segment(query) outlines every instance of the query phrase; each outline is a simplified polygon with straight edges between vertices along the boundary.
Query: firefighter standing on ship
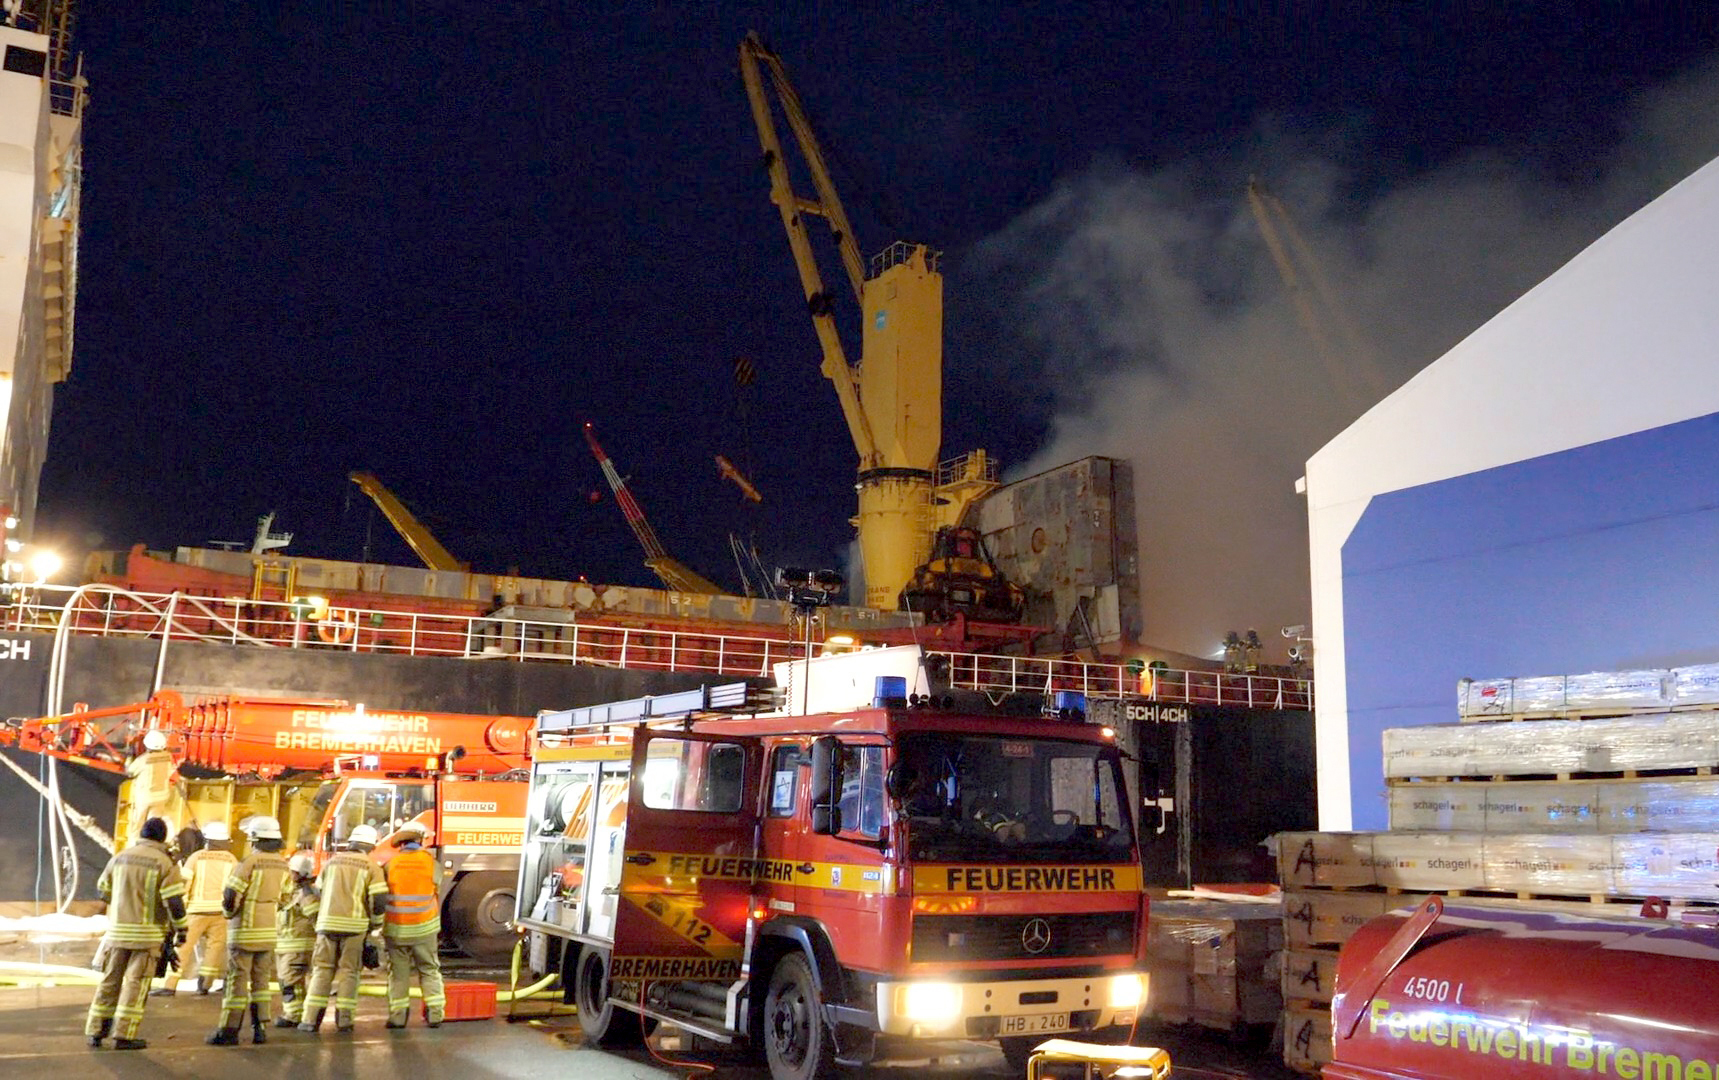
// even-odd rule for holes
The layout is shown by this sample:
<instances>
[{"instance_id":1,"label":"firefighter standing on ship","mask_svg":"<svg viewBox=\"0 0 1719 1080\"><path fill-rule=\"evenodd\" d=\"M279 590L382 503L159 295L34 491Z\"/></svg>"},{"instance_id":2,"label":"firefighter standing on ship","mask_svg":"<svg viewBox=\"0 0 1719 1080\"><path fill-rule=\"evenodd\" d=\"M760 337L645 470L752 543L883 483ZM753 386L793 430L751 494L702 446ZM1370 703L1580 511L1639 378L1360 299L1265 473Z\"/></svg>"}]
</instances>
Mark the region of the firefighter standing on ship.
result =
<instances>
[{"instance_id":1,"label":"firefighter standing on ship","mask_svg":"<svg viewBox=\"0 0 1719 1080\"><path fill-rule=\"evenodd\" d=\"M225 882L222 908L228 917L228 956L220 1027L205 1040L209 1045L235 1045L248 1007L254 1043L265 1043L271 1003L270 981L273 975L277 912L292 897L291 874L286 860L280 853L282 842L280 824L273 816L259 815L248 819L242 826L253 849L235 868Z\"/></svg>"},{"instance_id":2,"label":"firefighter standing on ship","mask_svg":"<svg viewBox=\"0 0 1719 1080\"><path fill-rule=\"evenodd\" d=\"M389 893L383 930L387 955L389 1010L388 1029L406 1028L410 1004L410 984L413 973L417 974L430 1028L438 1027L443 1019L446 1000L438 955L440 866L434 856L422 847L429 829L420 821L410 821L391 837L400 849L384 866Z\"/></svg>"},{"instance_id":3,"label":"firefighter standing on ship","mask_svg":"<svg viewBox=\"0 0 1719 1080\"><path fill-rule=\"evenodd\" d=\"M292 878L288 896L277 913L276 976L280 985L283 1004L282 1015L274 1020L276 1028L296 1027L303 1017L307 979L316 938L315 922L320 905L315 885L317 876L313 856L300 852L287 861Z\"/></svg>"},{"instance_id":4,"label":"firefighter standing on ship","mask_svg":"<svg viewBox=\"0 0 1719 1080\"><path fill-rule=\"evenodd\" d=\"M163 986L154 992L161 997L175 994L179 978L191 968L197 947L202 945L202 959L197 965L197 992L204 995L210 993L215 977L222 971L227 950L227 920L222 908L222 896L228 878L239 862L231 850L229 826L224 821L210 821L201 828L207 846L191 854L183 864L189 929L178 955L178 970L166 976Z\"/></svg>"},{"instance_id":5,"label":"firefighter standing on ship","mask_svg":"<svg viewBox=\"0 0 1719 1080\"><path fill-rule=\"evenodd\" d=\"M388 889L381 868L367 856L379 840L375 827L362 823L352 829L345 848L330 858L318 878L319 907L316 923L317 935L303 1013L298 1031L317 1034L333 993L337 1032L352 1031L364 945L368 934L382 926Z\"/></svg>"},{"instance_id":6,"label":"firefighter standing on ship","mask_svg":"<svg viewBox=\"0 0 1719 1080\"><path fill-rule=\"evenodd\" d=\"M101 977L85 1023L91 1048L100 1048L104 1037L114 1034L114 1049L145 1049L147 1042L137 1037L145 1006L148 984L169 934L169 927L182 939L186 932L185 883L179 869L166 850L167 822L151 817L140 826L138 841L111 859L97 881L97 890L108 903L109 928L103 938L104 960Z\"/></svg>"},{"instance_id":7,"label":"firefighter standing on ship","mask_svg":"<svg viewBox=\"0 0 1719 1080\"><path fill-rule=\"evenodd\" d=\"M159 729L151 729L142 736L142 751L126 762L125 771L131 785L128 791L125 824L128 837L134 842L139 838L142 822L151 817L160 817L166 820L183 821L183 799L174 756L167 749L167 735Z\"/></svg>"}]
</instances>

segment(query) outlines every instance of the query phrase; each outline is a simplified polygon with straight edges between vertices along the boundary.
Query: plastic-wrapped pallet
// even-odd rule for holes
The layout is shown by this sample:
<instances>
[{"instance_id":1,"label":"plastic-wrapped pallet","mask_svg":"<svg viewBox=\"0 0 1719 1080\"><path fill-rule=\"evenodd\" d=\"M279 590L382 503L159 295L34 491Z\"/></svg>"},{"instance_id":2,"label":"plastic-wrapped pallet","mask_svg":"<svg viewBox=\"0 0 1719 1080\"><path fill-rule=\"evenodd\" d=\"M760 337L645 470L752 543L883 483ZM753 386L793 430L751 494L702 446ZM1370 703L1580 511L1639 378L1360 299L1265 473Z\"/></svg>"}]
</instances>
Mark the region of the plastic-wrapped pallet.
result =
<instances>
[{"instance_id":1,"label":"plastic-wrapped pallet","mask_svg":"<svg viewBox=\"0 0 1719 1080\"><path fill-rule=\"evenodd\" d=\"M1390 911L1416 906L1424 897L1419 895L1395 895L1378 892L1343 892L1315 889L1292 891L1286 889L1283 899L1284 941L1291 950L1317 946L1339 946L1368 922Z\"/></svg>"},{"instance_id":2,"label":"plastic-wrapped pallet","mask_svg":"<svg viewBox=\"0 0 1719 1080\"><path fill-rule=\"evenodd\" d=\"M1157 1018L1176 1022L1189 1021L1224 1030L1274 1021L1282 1006L1275 957L1283 946L1282 905L1198 900L1173 900L1154 903L1148 924L1149 1012Z\"/></svg>"},{"instance_id":3,"label":"plastic-wrapped pallet","mask_svg":"<svg viewBox=\"0 0 1719 1080\"><path fill-rule=\"evenodd\" d=\"M1332 1020L1330 1010L1313 1005L1295 1004L1284 1009L1284 1060L1289 1067L1303 1073L1312 1073L1332 1059Z\"/></svg>"},{"instance_id":4,"label":"plastic-wrapped pallet","mask_svg":"<svg viewBox=\"0 0 1719 1080\"><path fill-rule=\"evenodd\" d=\"M1336 949L1303 948L1285 950L1281 962L1281 992L1285 1002L1308 1002L1318 1004L1329 1004L1333 993L1337 961L1340 954Z\"/></svg>"},{"instance_id":5,"label":"plastic-wrapped pallet","mask_svg":"<svg viewBox=\"0 0 1719 1080\"><path fill-rule=\"evenodd\" d=\"M1583 896L1637 897L1658 896L1676 899L1712 899L1719 884L1719 867L1713 854L1719 846L1719 833L1519 834L1390 832L1382 833L1286 833L1277 835L1280 876L1286 889L1312 886L1373 887L1434 891L1474 890Z\"/></svg>"},{"instance_id":6,"label":"plastic-wrapped pallet","mask_svg":"<svg viewBox=\"0 0 1719 1080\"><path fill-rule=\"evenodd\" d=\"M1463 679L1458 682L1458 715L1467 718L1507 717L1512 715L1655 708L1669 704L1674 680L1673 672L1665 669L1642 669L1626 671L1589 673L1576 675L1520 677L1497 679Z\"/></svg>"},{"instance_id":7,"label":"plastic-wrapped pallet","mask_svg":"<svg viewBox=\"0 0 1719 1080\"><path fill-rule=\"evenodd\" d=\"M1719 704L1719 662L1671 669L1670 704L1680 706Z\"/></svg>"},{"instance_id":8,"label":"plastic-wrapped pallet","mask_svg":"<svg viewBox=\"0 0 1719 1080\"><path fill-rule=\"evenodd\" d=\"M1479 725L1432 725L1387 729L1382 737L1386 778L1531 775L1683 769L1719 764L1719 724L1710 712L1678 712L1578 720L1555 720Z\"/></svg>"},{"instance_id":9,"label":"plastic-wrapped pallet","mask_svg":"<svg viewBox=\"0 0 1719 1080\"><path fill-rule=\"evenodd\" d=\"M1719 778L1698 776L1642 780L1584 780L1479 782L1421 782L1393 785L1389 792L1389 825L1392 830L1430 830L1498 833L1521 832L1597 833L1612 834L1641 831L1719 832Z\"/></svg>"},{"instance_id":10,"label":"plastic-wrapped pallet","mask_svg":"<svg viewBox=\"0 0 1719 1080\"><path fill-rule=\"evenodd\" d=\"M1274 839L1278 846L1279 880L1286 889L1313 886L1338 887L1395 887L1407 889L1456 890L1485 888L1481 837L1467 833L1420 832L1412 833L1279 833Z\"/></svg>"}]
</instances>

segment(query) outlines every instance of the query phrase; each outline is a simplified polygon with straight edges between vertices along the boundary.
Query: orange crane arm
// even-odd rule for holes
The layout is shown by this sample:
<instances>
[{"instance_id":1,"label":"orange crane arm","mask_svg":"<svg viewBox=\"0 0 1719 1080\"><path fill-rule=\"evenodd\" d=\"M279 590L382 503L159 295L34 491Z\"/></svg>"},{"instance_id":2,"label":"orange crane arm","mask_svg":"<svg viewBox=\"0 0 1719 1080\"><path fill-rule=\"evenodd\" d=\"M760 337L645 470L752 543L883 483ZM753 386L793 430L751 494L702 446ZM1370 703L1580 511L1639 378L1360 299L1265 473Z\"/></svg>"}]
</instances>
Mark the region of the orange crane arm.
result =
<instances>
[{"instance_id":1,"label":"orange crane arm","mask_svg":"<svg viewBox=\"0 0 1719 1080\"><path fill-rule=\"evenodd\" d=\"M858 374L847 359L833 318L833 299L824 286L804 220L807 214L823 217L829 224L856 298L862 297L865 274L853 230L835 190L820 147L799 98L780 59L753 32L740 44L740 65L771 184L771 197L780 212L823 354L822 373L833 383L863 470L878 463L876 439L860 399ZM818 196L815 201L795 194L766 90L762 70L766 68Z\"/></svg>"},{"instance_id":2,"label":"orange crane arm","mask_svg":"<svg viewBox=\"0 0 1719 1080\"><path fill-rule=\"evenodd\" d=\"M374 502L391 524L429 569L438 571L467 572L471 565L455 558L375 475L362 471L353 471L348 479L358 485Z\"/></svg>"},{"instance_id":3,"label":"orange crane arm","mask_svg":"<svg viewBox=\"0 0 1719 1080\"><path fill-rule=\"evenodd\" d=\"M137 753L144 732L157 729L167 736L167 748L179 766L190 765L232 773L273 777L289 771L333 772L342 759L351 759L370 771L395 772L418 770L492 775L528 766L531 718L465 714L377 711L339 701L305 701L217 697L187 701L175 691L162 691L145 702L92 710L79 705L71 713L21 721L0 728L0 745L43 754L112 772L124 773L126 762Z\"/></svg>"},{"instance_id":4,"label":"orange crane arm","mask_svg":"<svg viewBox=\"0 0 1719 1080\"><path fill-rule=\"evenodd\" d=\"M659 577L669 589L682 592L719 595L725 591L669 555L618 471L597 440L591 422L584 425L585 437L628 522L646 552L645 565Z\"/></svg>"}]
</instances>

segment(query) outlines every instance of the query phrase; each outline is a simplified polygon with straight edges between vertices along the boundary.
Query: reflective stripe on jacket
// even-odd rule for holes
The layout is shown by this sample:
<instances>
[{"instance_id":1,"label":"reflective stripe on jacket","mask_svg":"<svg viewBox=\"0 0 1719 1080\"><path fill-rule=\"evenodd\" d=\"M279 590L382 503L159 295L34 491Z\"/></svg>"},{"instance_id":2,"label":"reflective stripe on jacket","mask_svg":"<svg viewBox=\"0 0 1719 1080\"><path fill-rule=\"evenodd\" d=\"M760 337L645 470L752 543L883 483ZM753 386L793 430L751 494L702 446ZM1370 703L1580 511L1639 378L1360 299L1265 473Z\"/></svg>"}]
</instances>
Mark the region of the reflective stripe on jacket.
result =
<instances>
[{"instance_id":1,"label":"reflective stripe on jacket","mask_svg":"<svg viewBox=\"0 0 1719 1080\"><path fill-rule=\"evenodd\" d=\"M291 876L286 860L279 853L254 851L238 864L224 886L238 895L238 910L228 920L230 944L249 951L263 951L275 948L277 911L289 895Z\"/></svg>"},{"instance_id":2,"label":"reflective stripe on jacket","mask_svg":"<svg viewBox=\"0 0 1719 1080\"><path fill-rule=\"evenodd\" d=\"M276 951L281 952L310 952L314 947L316 931L316 918L319 908L319 901L311 886L294 888L288 902L282 905L277 916L277 932Z\"/></svg>"},{"instance_id":3,"label":"reflective stripe on jacket","mask_svg":"<svg viewBox=\"0 0 1719 1080\"><path fill-rule=\"evenodd\" d=\"M186 881L186 907L188 914L222 914L222 894L228 878L238 863L236 856L229 851L209 849L205 848L191 854L184 863L183 871Z\"/></svg>"},{"instance_id":4,"label":"reflective stripe on jacket","mask_svg":"<svg viewBox=\"0 0 1719 1080\"><path fill-rule=\"evenodd\" d=\"M437 877L438 864L434 856L421 848L409 848L394 856L385 866L389 895L384 928L385 937L396 940L410 940L438 934L440 929L439 911L440 905Z\"/></svg>"},{"instance_id":5,"label":"reflective stripe on jacket","mask_svg":"<svg viewBox=\"0 0 1719 1080\"><path fill-rule=\"evenodd\" d=\"M317 933L362 933L380 926L380 919L373 919L370 913L370 897L385 895L388 888L379 866L366 855L355 851L342 851L333 856L324 867L317 881L320 903L316 924Z\"/></svg>"},{"instance_id":6,"label":"reflective stripe on jacket","mask_svg":"<svg viewBox=\"0 0 1719 1080\"><path fill-rule=\"evenodd\" d=\"M164 844L144 839L114 856L109 862L97 882L98 892L109 901L108 911L109 927L103 939L109 946L144 948L161 946L169 925L182 930L186 924L185 918L173 919L165 906L168 898L185 895L185 884L179 868L167 852Z\"/></svg>"}]
</instances>

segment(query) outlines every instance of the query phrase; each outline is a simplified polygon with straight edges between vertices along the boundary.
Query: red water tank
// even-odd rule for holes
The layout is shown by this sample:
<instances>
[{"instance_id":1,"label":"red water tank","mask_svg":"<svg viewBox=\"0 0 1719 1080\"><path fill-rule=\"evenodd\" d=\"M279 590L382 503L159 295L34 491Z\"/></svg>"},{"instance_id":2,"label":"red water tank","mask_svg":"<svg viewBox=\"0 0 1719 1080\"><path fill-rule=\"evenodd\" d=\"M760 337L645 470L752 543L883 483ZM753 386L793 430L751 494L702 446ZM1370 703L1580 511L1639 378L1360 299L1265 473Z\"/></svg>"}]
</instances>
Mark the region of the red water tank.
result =
<instances>
[{"instance_id":1,"label":"red water tank","mask_svg":"<svg viewBox=\"0 0 1719 1080\"><path fill-rule=\"evenodd\" d=\"M1637 917L1589 916L1511 907L1450 904L1430 919L1428 909L1385 915L1362 928L1345 945L1339 960L1333 1004L1333 1060L1321 1072L1329 1080L1575 1080L1719 1080L1719 929Z\"/></svg>"}]
</instances>

